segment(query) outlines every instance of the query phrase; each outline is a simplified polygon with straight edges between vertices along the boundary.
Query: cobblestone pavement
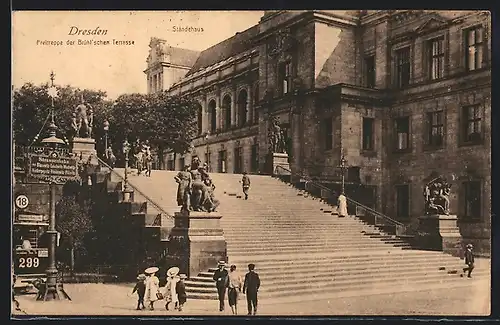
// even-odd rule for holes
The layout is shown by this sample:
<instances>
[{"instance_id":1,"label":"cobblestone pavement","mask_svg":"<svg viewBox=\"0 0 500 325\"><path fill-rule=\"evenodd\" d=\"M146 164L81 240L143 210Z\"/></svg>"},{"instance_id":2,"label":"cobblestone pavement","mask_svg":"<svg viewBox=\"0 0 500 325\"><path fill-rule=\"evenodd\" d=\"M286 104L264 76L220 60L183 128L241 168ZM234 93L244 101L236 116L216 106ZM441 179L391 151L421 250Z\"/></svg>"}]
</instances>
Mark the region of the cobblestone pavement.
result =
<instances>
[{"instance_id":1,"label":"cobblestone pavement","mask_svg":"<svg viewBox=\"0 0 500 325\"><path fill-rule=\"evenodd\" d=\"M369 316L380 315L399 315L404 316L411 315L430 316L434 315L453 316L471 315L470 316L490 315L490 294L491 286L489 279L477 279L458 278L455 286L430 289L414 288L410 291L386 293L357 295L351 294L333 297L321 296L308 297L299 301L279 299L275 300L263 299L259 300L259 315L294 316L320 315L324 316L363 315ZM13 312L13 315L74 315L117 315L171 317L183 317L191 315L206 316L231 316L231 309L227 306L224 312L218 312L218 301L212 300L188 300L183 311L166 311L162 300L155 304L156 310L152 311L146 310L136 311L136 296L131 294L133 285L117 284L66 284L65 288L71 297L73 301L55 301L43 302L35 301L34 295L27 295L18 297L23 312ZM246 298L241 294L239 302L239 315L246 315Z\"/></svg>"}]
</instances>

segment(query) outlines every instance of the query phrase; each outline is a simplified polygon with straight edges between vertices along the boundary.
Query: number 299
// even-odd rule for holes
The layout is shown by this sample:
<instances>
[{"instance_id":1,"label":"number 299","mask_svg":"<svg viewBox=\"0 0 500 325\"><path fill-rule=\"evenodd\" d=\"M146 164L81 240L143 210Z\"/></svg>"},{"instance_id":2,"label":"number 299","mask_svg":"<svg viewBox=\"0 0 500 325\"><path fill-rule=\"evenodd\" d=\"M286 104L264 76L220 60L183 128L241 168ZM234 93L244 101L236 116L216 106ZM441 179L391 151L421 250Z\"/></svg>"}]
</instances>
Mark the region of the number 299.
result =
<instances>
[{"instance_id":1,"label":"number 299","mask_svg":"<svg viewBox=\"0 0 500 325\"><path fill-rule=\"evenodd\" d=\"M29 257L27 258L19 258L19 268L36 268L39 266L39 262L40 262L38 257L34 257L34 258Z\"/></svg>"}]
</instances>

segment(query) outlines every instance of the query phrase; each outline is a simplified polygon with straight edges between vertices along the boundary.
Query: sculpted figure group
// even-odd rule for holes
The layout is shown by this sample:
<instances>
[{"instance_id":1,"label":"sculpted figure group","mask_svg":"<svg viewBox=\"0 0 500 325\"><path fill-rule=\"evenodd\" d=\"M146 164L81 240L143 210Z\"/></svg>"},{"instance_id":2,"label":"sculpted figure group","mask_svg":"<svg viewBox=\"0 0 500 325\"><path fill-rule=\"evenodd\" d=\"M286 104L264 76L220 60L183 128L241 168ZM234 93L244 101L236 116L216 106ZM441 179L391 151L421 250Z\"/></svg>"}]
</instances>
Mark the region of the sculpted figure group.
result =
<instances>
[{"instance_id":1,"label":"sculpted figure group","mask_svg":"<svg viewBox=\"0 0 500 325\"><path fill-rule=\"evenodd\" d=\"M279 125L278 119L274 118L273 118L271 127L269 131L270 151L273 153L286 153L286 148L285 137L283 131Z\"/></svg>"},{"instance_id":2,"label":"sculpted figure group","mask_svg":"<svg viewBox=\"0 0 500 325\"><path fill-rule=\"evenodd\" d=\"M425 202L425 214L442 214L449 215L449 198L451 185L442 177L438 177L433 179L425 185L423 193Z\"/></svg>"},{"instance_id":3,"label":"sculpted figure group","mask_svg":"<svg viewBox=\"0 0 500 325\"><path fill-rule=\"evenodd\" d=\"M178 206L181 206L181 211L197 211L214 212L218 206L219 202L214 195L215 186L212 181L208 173L208 167L207 163L202 166L198 157L194 157L190 165L185 166L183 171L179 172L174 178L178 184L177 199Z\"/></svg>"}]
</instances>

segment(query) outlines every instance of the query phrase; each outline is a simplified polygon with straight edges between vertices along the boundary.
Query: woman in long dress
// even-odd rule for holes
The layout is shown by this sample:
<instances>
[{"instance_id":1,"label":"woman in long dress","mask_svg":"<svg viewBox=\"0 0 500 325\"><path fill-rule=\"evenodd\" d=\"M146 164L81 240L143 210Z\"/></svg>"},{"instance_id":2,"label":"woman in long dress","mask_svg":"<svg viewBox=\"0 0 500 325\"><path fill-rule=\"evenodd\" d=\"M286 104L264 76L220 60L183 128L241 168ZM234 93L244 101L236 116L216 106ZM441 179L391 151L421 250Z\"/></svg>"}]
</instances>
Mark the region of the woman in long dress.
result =
<instances>
[{"instance_id":1,"label":"woman in long dress","mask_svg":"<svg viewBox=\"0 0 500 325\"><path fill-rule=\"evenodd\" d=\"M176 285L179 280L180 279L178 275L179 269L176 267L171 267L167 272L167 279L164 291L165 291L165 300L166 302L165 307L168 312L169 308L169 306L172 302L174 305L174 309L178 309L178 299L176 289Z\"/></svg>"},{"instance_id":2,"label":"woman in long dress","mask_svg":"<svg viewBox=\"0 0 500 325\"><path fill-rule=\"evenodd\" d=\"M343 192L341 193L338 198L338 215L341 217L347 217L348 213L347 208L347 199Z\"/></svg>"},{"instance_id":3,"label":"woman in long dress","mask_svg":"<svg viewBox=\"0 0 500 325\"><path fill-rule=\"evenodd\" d=\"M145 299L149 304L149 306L150 310L154 310L154 302L158 300L158 296L157 295L159 291L159 280L157 276L155 275L158 270L158 268L154 267L153 268L149 268L145 270L146 275L147 273L146 286Z\"/></svg>"}]
</instances>

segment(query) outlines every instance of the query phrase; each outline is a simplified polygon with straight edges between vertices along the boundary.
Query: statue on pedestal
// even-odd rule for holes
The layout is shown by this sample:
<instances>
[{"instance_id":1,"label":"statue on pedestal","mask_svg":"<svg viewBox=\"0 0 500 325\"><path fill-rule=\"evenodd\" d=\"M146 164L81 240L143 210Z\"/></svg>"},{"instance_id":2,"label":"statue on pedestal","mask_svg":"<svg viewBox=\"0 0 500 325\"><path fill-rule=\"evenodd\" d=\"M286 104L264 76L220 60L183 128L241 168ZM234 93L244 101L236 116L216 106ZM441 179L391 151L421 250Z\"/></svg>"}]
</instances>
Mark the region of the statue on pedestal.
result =
<instances>
[{"instance_id":1,"label":"statue on pedestal","mask_svg":"<svg viewBox=\"0 0 500 325\"><path fill-rule=\"evenodd\" d=\"M182 207L180 211L197 211L214 212L219 205L219 201L215 199L214 193L215 187L205 168L200 166L201 164L198 157L195 157L192 162L196 165L189 165L185 166L184 171L179 172L175 179L179 185L177 195L177 199L178 205ZM193 166L199 166L196 168Z\"/></svg>"},{"instance_id":2,"label":"statue on pedestal","mask_svg":"<svg viewBox=\"0 0 500 325\"><path fill-rule=\"evenodd\" d=\"M283 131L279 125L279 124L278 120L274 117L272 120L272 124L270 129L269 131L269 135L270 151L273 153L285 153L285 146L286 148L285 142L284 135Z\"/></svg>"},{"instance_id":3,"label":"statue on pedestal","mask_svg":"<svg viewBox=\"0 0 500 325\"><path fill-rule=\"evenodd\" d=\"M449 198L451 185L443 177L439 176L434 178L425 185L423 191L425 206L425 214L440 214L449 215Z\"/></svg>"},{"instance_id":4,"label":"statue on pedestal","mask_svg":"<svg viewBox=\"0 0 500 325\"><path fill-rule=\"evenodd\" d=\"M74 112L72 116L72 126L75 133L75 137L91 138L93 122L93 110L90 104L85 104L83 97L83 93L81 96L81 103L76 107Z\"/></svg>"}]
</instances>

